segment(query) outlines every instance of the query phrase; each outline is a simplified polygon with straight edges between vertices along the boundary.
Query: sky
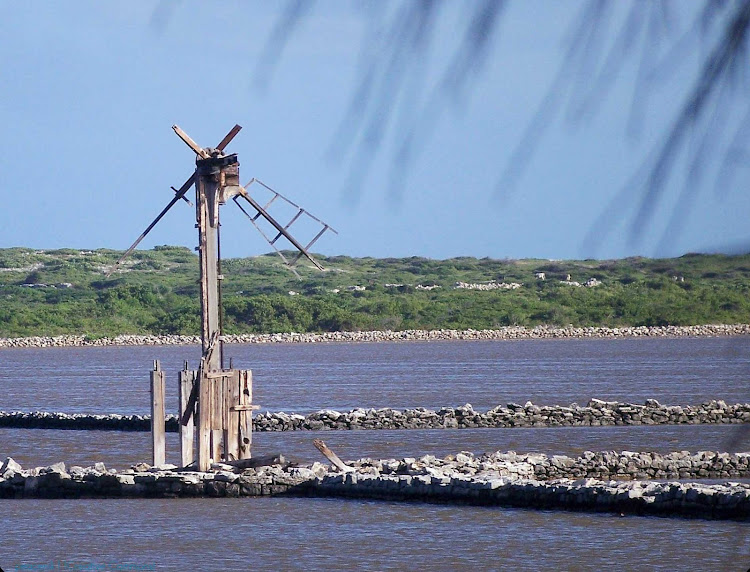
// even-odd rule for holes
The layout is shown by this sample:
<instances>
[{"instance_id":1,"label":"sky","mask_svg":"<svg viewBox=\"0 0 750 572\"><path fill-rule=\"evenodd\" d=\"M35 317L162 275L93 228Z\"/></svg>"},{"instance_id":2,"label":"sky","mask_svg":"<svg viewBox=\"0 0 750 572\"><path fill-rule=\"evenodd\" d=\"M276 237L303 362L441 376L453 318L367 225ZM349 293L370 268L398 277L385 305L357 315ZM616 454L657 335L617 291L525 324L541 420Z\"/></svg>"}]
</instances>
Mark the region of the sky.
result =
<instances>
[{"instance_id":1,"label":"sky","mask_svg":"<svg viewBox=\"0 0 750 572\"><path fill-rule=\"evenodd\" d=\"M510 1L489 38L485 60L472 55L468 81L459 89L442 78L457 54L475 2L446 3L435 17L428 50L408 54L387 68L394 41L386 30L406 4L322 1L310 6L282 44L272 41L287 6L286 2L133 0L126 2L45 1L1 2L0 122L6 151L0 155L1 184L0 247L126 249L194 170L194 155L171 131L176 123L202 146L214 146L236 122L244 128L226 150L239 154L241 182L259 179L338 230L319 239L312 250L327 255L448 258L457 256L567 259L678 256L688 252L750 251L748 169L717 186L722 151L747 107L747 101L732 91L716 104L725 116L725 128L707 140L693 138L687 149L703 149L705 176L689 171L685 154L677 158L661 200L650 210L653 215L635 234L630 229L643 190L633 178L656 153L696 77L699 57L710 49L717 32L709 32L698 47L670 52L658 41L648 46L654 62L665 61L644 83L638 57L623 62L610 84L596 84L595 69L564 65L583 2ZM222 256L256 256L271 249L231 203L222 209ZM165 244L195 246L194 210L180 201L149 235L140 248ZM602 27L603 44L590 50L592 59L601 59L628 14L629 2L615 4L610 28ZM666 38L678 38L689 25L699 3L675 3ZM507 167L520 165L514 153L535 119L546 128L532 133L527 161L510 185ZM369 70L381 69L387 78L370 99L356 99L357 88ZM301 224L291 229L304 244L315 229ZM412 133L414 143L407 158L401 142ZM363 104L362 116L349 115L352 102ZM539 108L549 93L560 105ZM271 210L284 223L288 214ZM669 226L675 211L680 224Z\"/></svg>"}]
</instances>

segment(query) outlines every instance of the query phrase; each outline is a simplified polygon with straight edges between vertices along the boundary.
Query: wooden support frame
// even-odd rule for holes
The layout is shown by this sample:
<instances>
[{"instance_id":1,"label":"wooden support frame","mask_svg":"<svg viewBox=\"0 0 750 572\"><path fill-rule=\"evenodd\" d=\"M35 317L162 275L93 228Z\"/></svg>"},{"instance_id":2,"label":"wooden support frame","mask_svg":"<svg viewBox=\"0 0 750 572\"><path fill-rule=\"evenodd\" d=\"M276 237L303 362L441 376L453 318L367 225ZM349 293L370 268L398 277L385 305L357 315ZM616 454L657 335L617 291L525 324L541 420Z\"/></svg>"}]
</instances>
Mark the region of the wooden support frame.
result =
<instances>
[{"instance_id":1,"label":"wooden support frame","mask_svg":"<svg viewBox=\"0 0 750 572\"><path fill-rule=\"evenodd\" d=\"M187 394L188 379L194 379L197 386L198 403L197 408L198 441L197 446L197 466L199 471L208 471L213 463L241 460L251 458L252 432L252 411L258 407L252 403L252 372L248 370L231 370L181 372L181 386L183 394ZM181 429L187 426L182 424L189 416L190 400L184 401L181 396ZM182 460L183 467L189 464L194 460L187 456L187 445Z\"/></svg>"}]
</instances>

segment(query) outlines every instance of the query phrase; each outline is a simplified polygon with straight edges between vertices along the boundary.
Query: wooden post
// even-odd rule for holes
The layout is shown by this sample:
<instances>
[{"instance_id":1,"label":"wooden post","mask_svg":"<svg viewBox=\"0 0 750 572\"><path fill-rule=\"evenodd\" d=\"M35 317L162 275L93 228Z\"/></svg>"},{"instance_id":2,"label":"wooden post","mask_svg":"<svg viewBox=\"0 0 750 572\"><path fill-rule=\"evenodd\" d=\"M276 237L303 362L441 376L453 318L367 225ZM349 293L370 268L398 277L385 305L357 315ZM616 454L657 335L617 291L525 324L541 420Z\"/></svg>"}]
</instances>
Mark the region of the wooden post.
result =
<instances>
[{"instance_id":1,"label":"wooden post","mask_svg":"<svg viewBox=\"0 0 750 572\"><path fill-rule=\"evenodd\" d=\"M225 378L221 371L212 378L212 400L211 423L212 430L211 435L212 442L211 445L211 455L214 462L219 462L222 458L223 418L222 412L225 400L223 389Z\"/></svg>"},{"instance_id":2,"label":"wooden post","mask_svg":"<svg viewBox=\"0 0 750 572\"><path fill-rule=\"evenodd\" d=\"M221 351L219 309L220 302L219 291L218 258L219 208L218 194L221 178L215 173L210 164L203 164L199 159L196 171L196 216L199 235L200 273L200 284L202 327L201 331L203 356L202 367L208 371L217 371L221 369Z\"/></svg>"},{"instance_id":3,"label":"wooden post","mask_svg":"<svg viewBox=\"0 0 750 572\"><path fill-rule=\"evenodd\" d=\"M206 371L200 369L199 374L198 425L198 470L204 472L209 470L211 463L211 422L212 400L212 379L208 376Z\"/></svg>"},{"instance_id":4,"label":"wooden post","mask_svg":"<svg viewBox=\"0 0 750 572\"><path fill-rule=\"evenodd\" d=\"M181 466L184 467L195 461L194 450L194 440L195 410L197 395L193 392L197 392L196 372L187 370L187 363L185 369L179 373L179 421L180 443L180 452Z\"/></svg>"},{"instance_id":5,"label":"wooden post","mask_svg":"<svg viewBox=\"0 0 750 572\"><path fill-rule=\"evenodd\" d=\"M240 372L230 369L231 377L226 378L224 416L224 427L225 461L235 461L239 459L239 425L240 413L236 408L240 402Z\"/></svg>"},{"instance_id":6,"label":"wooden post","mask_svg":"<svg viewBox=\"0 0 750 572\"><path fill-rule=\"evenodd\" d=\"M199 406L198 463L200 471L207 471L211 463L219 460L221 432L215 432L215 416L224 396L216 396L217 385L221 387L221 380L214 378L209 374L220 371L222 366L220 330L218 255L219 208L220 171L205 157L197 161L195 187L196 185L196 217L199 239L202 355L199 380Z\"/></svg>"},{"instance_id":7,"label":"wooden post","mask_svg":"<svg viewBox=\"0 0 750 572\"><path fill-rule=\"evenodd\" d=\"M152 443L152 465L156 466L165 464L165 394L164 372L160 370L160 365L158 360L154 360L154 369L151 373L150 381L151 403L151 421Z\"/></svg>"},{"instance_id":8,"label":"wooden post","mask_svg":"<svg viewBox=\"0 0 750 572\"><path fill-rule=\"evenodd\" d=\"M250 459L252 456L251 452L252 442L252 370L238 370L240 392L238 409L240 409L239 414L239 459Z\"/></svg>"}]
</instances>

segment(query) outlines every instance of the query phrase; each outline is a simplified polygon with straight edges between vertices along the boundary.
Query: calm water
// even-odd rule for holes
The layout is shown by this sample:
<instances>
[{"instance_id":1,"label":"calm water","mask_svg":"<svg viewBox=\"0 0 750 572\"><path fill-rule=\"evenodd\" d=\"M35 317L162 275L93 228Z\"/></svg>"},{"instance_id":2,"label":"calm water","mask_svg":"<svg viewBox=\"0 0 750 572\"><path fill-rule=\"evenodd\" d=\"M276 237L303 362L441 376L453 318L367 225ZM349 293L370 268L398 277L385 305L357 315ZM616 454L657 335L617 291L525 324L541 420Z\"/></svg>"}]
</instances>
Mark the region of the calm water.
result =
<instances>
[{"instance_id":1,"label":"calm water","mask_svg":"<svg viewBox=\"0 0 750 572\"><path fill-rule=\"evenodd\" d=\"M545 340L466 342L339 344L226 345L227 362L232 357L236 368L253 369L255 402L271 411L306 412L326 408L343 410L359 407L436 407L472 404L477 410L511 402L546 404L586 403L591 397L639 403L650 397L669 404L694 404L711 399L724 399L731 403L750 401L750 391L744 382L750 377L750 337L709 339ZM176 409L176 377L186 360L195 368L200 349L189 347L119 347L101 348L0 350L0 411L9 409L102 413L149 413L148 374L156 358L173 382L167 384L168 396Z\"/></svg>"},{"instance_id":2,"label":"calm water","mask_svg":"<svg viewBox=\"0 0 750 572\"><path fill-rule=\"evenodd\" d=\"M453 570L465 565L475 569L574 570L747 570L750 565L748 524L435 505L310 499L83 500L79 501L1 501L0 565L5 571L29 564L45 570L71 563L90 569L243 570L260 567L282 570L348 568L367 570ZM263 409L302 412L323 408L453 406L469 402L481 410L511 401L550 404L584 403L590 398L638 402L654 397L667 404L693 404L716 398L731 402L750 401L750 338L723 339L547 341L255 346L227 346L226 355L234 357L234 366L253 369L256 401ZM645 426L600 428L262 433L255 435L255 454L280 453L305 463L320 459L310 441L321 436L342 458L407 456L505 450L576 454L584 450L725 450L738 430L731 426ZM136 413L148 413L147 379L152 360L159 359L173 381L185 360L195 363L198 348L101 348L0 351L0 409ZM0 457L11 455L27 467L59 461L87 465L100 460L119 469L149 458L148 433L0 429ZM168 459L176 459L176 435L168 434ZM168 398L176 403L174 380Z\"/></svg>"}]
</instances>

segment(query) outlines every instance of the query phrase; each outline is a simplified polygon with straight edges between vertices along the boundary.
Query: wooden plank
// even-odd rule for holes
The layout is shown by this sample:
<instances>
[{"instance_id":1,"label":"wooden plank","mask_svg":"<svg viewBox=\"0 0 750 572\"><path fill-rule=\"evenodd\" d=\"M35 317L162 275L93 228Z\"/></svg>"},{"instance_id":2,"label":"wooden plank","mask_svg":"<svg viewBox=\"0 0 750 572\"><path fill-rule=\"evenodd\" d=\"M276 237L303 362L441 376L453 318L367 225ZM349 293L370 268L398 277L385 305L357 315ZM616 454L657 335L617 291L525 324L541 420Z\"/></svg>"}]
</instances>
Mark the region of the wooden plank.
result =
<instances>
[{"instance_id":1,"label":"wooden plank","mask_svg":"<svg viewBox=\"0 0 750 572\"><path fill-rule=\"evenodd\" d=\"M223 151L226 147L239 132L243 128L237 123L227 134L217 146L217 149Z\"/></svg>"},{"instance_id":2,"label":"wooden plank","mask_svg":"<svg viewBox=\"0 0 750 572\"><path fill-rule=\"evenodd\" d=\"M198 471L208 471L212 462L211 455L211 407L212 395L211 386L212 380L205 377L201 370L198 382L199 386L198 413Z\"/></svg>"},{"instance_id":3,"label":"wooden plank","mask_svg":"<svg viewBox=\"0 0 750 572\"><path fill-rule=\"evenodd\" d=\"M222 413L224 405L224 399L223 390L225 378L211 378L212 388L212 404L211 417L212 439L212 457L214 462L219 461L222 457L223 425L223 418Z\"/></svg>"},{"instance_id":4,"label":"wooden plank","mask_svg":"<svg viewBox=\"0 0 750 572\"><path fill-rule=\"evenodd\" d=\"M238 371L234 370L231 377L226 379L225 396L226 401L224 411L225 420L224 421L225 428L224 433L225 452L224 457L225 461L235 460L239 459L239 421L240 413L234 408L239 404L240 392L240 375Z\"/></svg>"},{"instance_id":5,"label":"wooden plank","mask_svg":"<svg viewBox=\"0 0 750 572\"><path fill-rule=\"evenodd\" d=\"M155 361L153 370L150 377L151 411L152 453L152 466L164 465L166 461L165 440L165 393L164 372L160 370L159 362Z\"/></svg>"},{"instance_id":6,"label":"wooden plank","mask_svg":"<svg viewBox=\"0 0 750 572\"><path fill-rule=\"evenodd\" d=\"M220 379L227 378L232 376L232 372L230 371L222 371L218 372L208 372L204 375L208 378L213 379Z\"/></svg>"},{"instance_id":7,"label":"wooden plank","mask_svg":"<svg viewBox=\"0 0 750 572\"><path fill-rule=\"evenodd\" d=\"M350 472L355 470L351 467L350 467L344 463L340 459L333 451L329 449L323 441L319 439L314 439L313 443L318 450L335 466L344 472Z\"/></svg>"},{"instance_id":8,"label":"wooden plank","mask_svg":"<svg viewBox=\"0 0 750 572\"><path fill-rule=\"evenodd\" d=\"M223 390L225 378L223 377L211 377L212 393L211 429L219 431L224 430L223 423L223 411L225 398Z\"/></svg>"},{"instance_id":9,"label":"wooden plank","mask_svg":"<svg viewBox=\"0 0 750 572\"><path fill-rule=\"evenodd\" d=\"M244 405L234 405L232 408L233 411L251 411L260 409L259 405L246 404Z\"/></svg>"},{"instance_id":10,"label":"wooden plank","mask_svg":"<svg viewBox=\"0 0 750 572\"><path fill-rule=\"evenodd\" d=\"M196 380L196 371L183 370L179 374L179 412L180 452L181 466L185 467L194 461L194 439Z\"/></svg>"},{"instance_id":11,"label":"wooden plank","mask_svg":"<svg viewBox=\"0 0 750 572\"><path fill-rule=\"evenodd\" d=\"M239 409L239 459L250 459L252 456L252 410L246 409ZM238 408L252 405L252 370L239 370L240 389L239 402Z\"/></svg>"},{"instance_id":12,"label":"wooden plank","mask_svg":"<svg viewBox=\"0 0 750 572\"><path fill-rule=\"evenodd\" d=\"M173 125L172 127L176 134L200 157L204 159L209 157L210 155L193 140L177 125Z\"/></svg>"}]
</instances>

